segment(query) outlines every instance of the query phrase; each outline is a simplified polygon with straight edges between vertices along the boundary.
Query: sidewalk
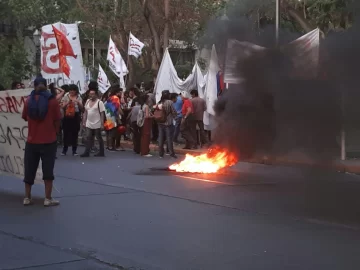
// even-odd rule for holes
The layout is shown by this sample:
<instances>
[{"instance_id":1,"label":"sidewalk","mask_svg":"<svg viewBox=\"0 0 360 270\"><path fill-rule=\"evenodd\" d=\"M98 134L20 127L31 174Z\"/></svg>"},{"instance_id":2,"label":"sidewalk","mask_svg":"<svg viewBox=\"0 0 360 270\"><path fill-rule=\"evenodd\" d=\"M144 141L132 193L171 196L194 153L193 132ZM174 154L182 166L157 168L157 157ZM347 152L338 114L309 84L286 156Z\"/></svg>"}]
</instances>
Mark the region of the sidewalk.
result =
<instances>
[{"instance_id":1,"label":"sidewalk","mask_svg":"<svg viewBox=\"0 0 360 270\"><path fill-rule=\"evenodd\" d=\"M261 164L267 165L284 166L303 166L324 169L332 170L344 173L351 173L360 174L360 159L352 159L344 161L339 160L335 160L332 164L321 164L300 156L293 155L292 157L282 157L272 158L260 157L242 161L243 162ZM194 155L198 155L206 153L207 149L205 148L193 150L186 150L182 149L185 145L178 144L174 146L176 154L184 155L189 154ZM121 141L121 146L126 149L132 149L133 145L131 141ZM158 145L154 144L150 144L150 152L158 152ZM79 138L79 145L81 145L81 138Z\"/></svg>"}]
</instances>

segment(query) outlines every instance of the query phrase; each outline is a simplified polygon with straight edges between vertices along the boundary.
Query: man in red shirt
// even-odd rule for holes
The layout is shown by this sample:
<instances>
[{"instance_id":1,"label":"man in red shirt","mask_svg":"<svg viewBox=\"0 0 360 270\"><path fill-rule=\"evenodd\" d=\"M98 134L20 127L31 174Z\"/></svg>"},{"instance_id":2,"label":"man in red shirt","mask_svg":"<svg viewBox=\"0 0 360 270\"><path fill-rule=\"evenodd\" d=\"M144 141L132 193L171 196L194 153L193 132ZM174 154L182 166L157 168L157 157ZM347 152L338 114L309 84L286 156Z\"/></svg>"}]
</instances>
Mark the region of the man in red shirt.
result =
<instances>
[{"instance_id":1,"label":"man in red shirt","mask_svg":"<svg viewBox=\"0 0 360 270\"><path fill-rule=\"evenodd\" d=\"M195 133L196 135L196 121L195 123L193 112L194 114L194 109L192 104L190 100L190 95L187 91L182 91L181 93L181 97L183 101L182 111L182 115L183 115L181 124L180 128L182 135L186 142L185 147L182 149L195 149L196 147L196 140L194 136Z\"/></svg>"},{"instance_id":2,"label":"man in red shirt","mask_svg":"<svg viewBox=\"0 0 360 270\"><path fill-rule=\"evenodd\" d=\"M51 197L54 177L54 168L56 156L57 144L57 131L59 130L61 117L59 104L47 89L47 84L44 78L39 77L34 82L35 89L28 98L25 103L22 114L22 118L28 122L28 136L25 148L24 165L24 169L25 197L23 203L25 206L32 205L31 193L31 189L35 179L40 160L42 161L42 165L43 179L45 183L45 195L44 206L56 206L60 204Z\"/></svg>"}]
</instances>

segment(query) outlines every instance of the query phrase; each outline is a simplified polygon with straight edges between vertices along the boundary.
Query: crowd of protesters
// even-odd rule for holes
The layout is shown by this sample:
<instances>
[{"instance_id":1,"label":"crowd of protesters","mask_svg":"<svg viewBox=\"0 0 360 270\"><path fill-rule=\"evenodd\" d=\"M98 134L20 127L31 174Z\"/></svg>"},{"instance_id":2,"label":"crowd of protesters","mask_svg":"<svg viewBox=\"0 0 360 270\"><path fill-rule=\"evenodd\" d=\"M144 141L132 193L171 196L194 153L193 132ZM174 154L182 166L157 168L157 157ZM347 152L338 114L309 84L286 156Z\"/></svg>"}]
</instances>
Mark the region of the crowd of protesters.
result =
<instances>
[{"instance_id":1,"label":"crowd of protesters","mask_svg":"<svg viewBox=\"0 0 360 270\"><path fill-rule=\"evenodd\" d=\"M194 149L200 146L207 144L208 140L204 130L203 117L206 107L205 101L199 97L197 90L184 91L179 95L166 90L162 91L161 100L156 102L152 87L146 91L143 84L128 91L124 91L117 85L112 86L103 96L99 91L97 82L91 82L85 95L80 94L78 86L74 84L57 87L53 84L47 85L47 81L39 75L34 81L34 89L26 100L22 114L22 118L28 122L29 135L25 146L24 167L25 197L22 203L26 206L33 204L31 193L40 160L42 161L43 179L45 183L45 193L44 206L59 206L59 201L53 199L52 194L56 154L59 142L63 145L61 155L66 156L70 147L73 156L77 156L79 134L81 130L85 139L85 151L80 156L84 158L89 157L91 153L95 153L94 157L105 157L105 144L103 140L103 131L106 135L106 149L111 152L123 150L120 143L122 137L126 140L133 140L133 151L143 157L151 157L150 150L151 141L158 143L160 159L166 154L173 158L177 158L174 148L174 143L180 143L180 135L185 141L185 149ZM14 82L12 86L13 90L26 88L22 83ZM95 150L94 143L95 136L98 141L99 149ZM5 90L0 85L0 91Z\"/></svg>"},{"instance_id":2,"label":"crowd of protesters","mask_svg":"<svg viewBox=\"0 0 360 270\"><path fill-rule=\"evenodd\" d=\"M186 143L184 149L194 149L208 145L210 137L204 129L203 116L206 109L206 102L198 96L197 90L185 91L178 94L163 90L160 102L156 102L152 84L145 88L144 82L124 92L119 85L113 85L104 95L99 91L97 82L90 82L88 90L84 95L80 94L78 86L74 84L62 86L58 88L51 84L49 88L59 105L62 118L58 141L62 146L61 156L67 156L70 148L70 155L78 156L78 139L81 134L86 149L80 156L86 158L93 153L97 157L105 157L105 150L112 152L124 150L121 144L121 139L133 142L133 149L135 153L145 157L151 157L150 150L151 142L159 145L159 155L162 159L165 154L176 159L174 144ZM25 88L24 84L15 81L12 85L12 89L20 89ZM95 137L98 142L98 148L94 147ZM106 143L102 138L106 134Z\"/></svg>"}]
</instances>

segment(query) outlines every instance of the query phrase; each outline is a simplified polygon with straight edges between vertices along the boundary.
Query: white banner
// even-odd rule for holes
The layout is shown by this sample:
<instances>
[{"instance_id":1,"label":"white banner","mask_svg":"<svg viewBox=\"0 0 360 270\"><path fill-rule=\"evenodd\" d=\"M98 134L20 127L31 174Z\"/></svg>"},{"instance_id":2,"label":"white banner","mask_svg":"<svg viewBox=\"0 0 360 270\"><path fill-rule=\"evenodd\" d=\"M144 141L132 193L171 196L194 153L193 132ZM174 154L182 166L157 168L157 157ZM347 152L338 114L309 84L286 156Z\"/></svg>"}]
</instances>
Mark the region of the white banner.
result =
<instances>
[{"instance_id":1,"label":"white banner","mask_svg":"<svg viewBox=\"0 0 360 270\"><path fill-rule=\"evenodd\" d=\"M128 54L131 55L132 55L137 58L142 54L142 50L145 45L130 32L129 39Z\"/></svg>"},{"instance_id":2,"label":"white banner","mask_svg":"<svg viewBox=\"0 0 360 270\"><path fill-rule=\"evenodd\" d=\"M103 94L109 89L111 85L106 74L100 64L99 65L99 71L97 80L99 88L99 89Z\"/></svg>"},{"instance_id":3,"label":"white banner","mask_svg":"<svg viewBox=\"0 0 360 270\"><path fill-rule=\"evenodd\" d=\"M320 32L318 28L317 28L294 41L287 45L283 48L285 52L289 55L292 61L293 66L292 75L299 78L308 79L316 77L318 73L319 60L320 48Z\"/></svg>"},{"instance_id":4,"label":"white banner","mask_svg":"<svg viewBox=\"0 0 360 270\"><path fill-rule=\"evenodd\" d=\"M292 42L282 47L281 50L291 59L293 66L291 73L293 77L307 79L316 77L318 72L319 60L320 34L319 29L315 29ZM225 70L224 82L231 84L240 84L243 80L241 73L241 63L249 57L255 54L266 52L269 49L247 42L242 42L235 40L228 40Z\"/></svg>"},{"instance_id":5,"label":"white banner","mask_svg":"<svg viewBox=\"0 0 360 270\"><path fill-rule=\"evenodd\" d=\"M79 33L77 24L69 24L55 23L54 26L59 30L66 35L68 40L71 45L76 57L65 57L70 67L70 78L68 78L63 74L59 64L59 52L56 39L51 25L46 25L42 27L41 46L41 72L43 76L49 82L47 84L54 83L58 86L66 84L77 84L82 94L86 91L85 84L85 78Z\"/></svg>"},{"instance_id":6,"label":"white banner","mask_svg":"<svg viewBox=\"0 0 360 270\"><path fill-rule=\"evenodd\" d=\"M124 61L119 51L116 46L111 37L110 36L109 43L107 59L109 63L109 66L111 69L119 78L125 76L127 73L128 75L128 70Z\"/></svg>"},{"instance_id":7,"label":"white banner","mask_svg":"<svg viewBox=\"0 0 360 270\"><path fill-rule=\"evenodd\" d=\"M29 94L31 93L32 89L19 89L21 90L0 91L0 174L12 175L20 178L24 178L24 154L25 146L28 134L28 123L22 119L22 113L24 105ZM42 177L42 173L40 169L38 171L36 179L41 181ZM41 168L40 164L39 168Z\"/></svg>"},{"instance_id":8,"label":"white banner","mask_svg":"<svg viewBox=\"0 0 360 270\"><path fill-rule=\"evenodd\" d=\"M266 48L253 44L249 42L241 42L237 40L228 40L226 56L225 69L224 82L232 84L239 84L243 81L243 77L241 75L241 67L238 65L240 64L249 57L256 53L262 52L266 51Z\"/></svg>"}]
</instances>

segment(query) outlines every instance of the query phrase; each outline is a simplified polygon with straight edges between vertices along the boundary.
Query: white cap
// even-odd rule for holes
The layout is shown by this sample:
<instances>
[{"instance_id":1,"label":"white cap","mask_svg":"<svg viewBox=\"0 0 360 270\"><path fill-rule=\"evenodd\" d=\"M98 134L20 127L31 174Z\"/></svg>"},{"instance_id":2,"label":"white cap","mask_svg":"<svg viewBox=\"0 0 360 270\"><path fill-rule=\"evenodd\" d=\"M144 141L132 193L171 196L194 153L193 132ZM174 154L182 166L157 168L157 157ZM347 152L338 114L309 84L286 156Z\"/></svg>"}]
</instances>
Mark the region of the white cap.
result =
<instances>
[{"instance_id":1,"label":"white cap","mask_svg":"<svg viewBox=\"0 0 360 270\"><path fill-rule=\"evenodd\" d=\"M185 99L189 99L190 97L189 93L186 91L182 91L181 93L181 97L182 95Z\"/></svg>"}]
</instances>

